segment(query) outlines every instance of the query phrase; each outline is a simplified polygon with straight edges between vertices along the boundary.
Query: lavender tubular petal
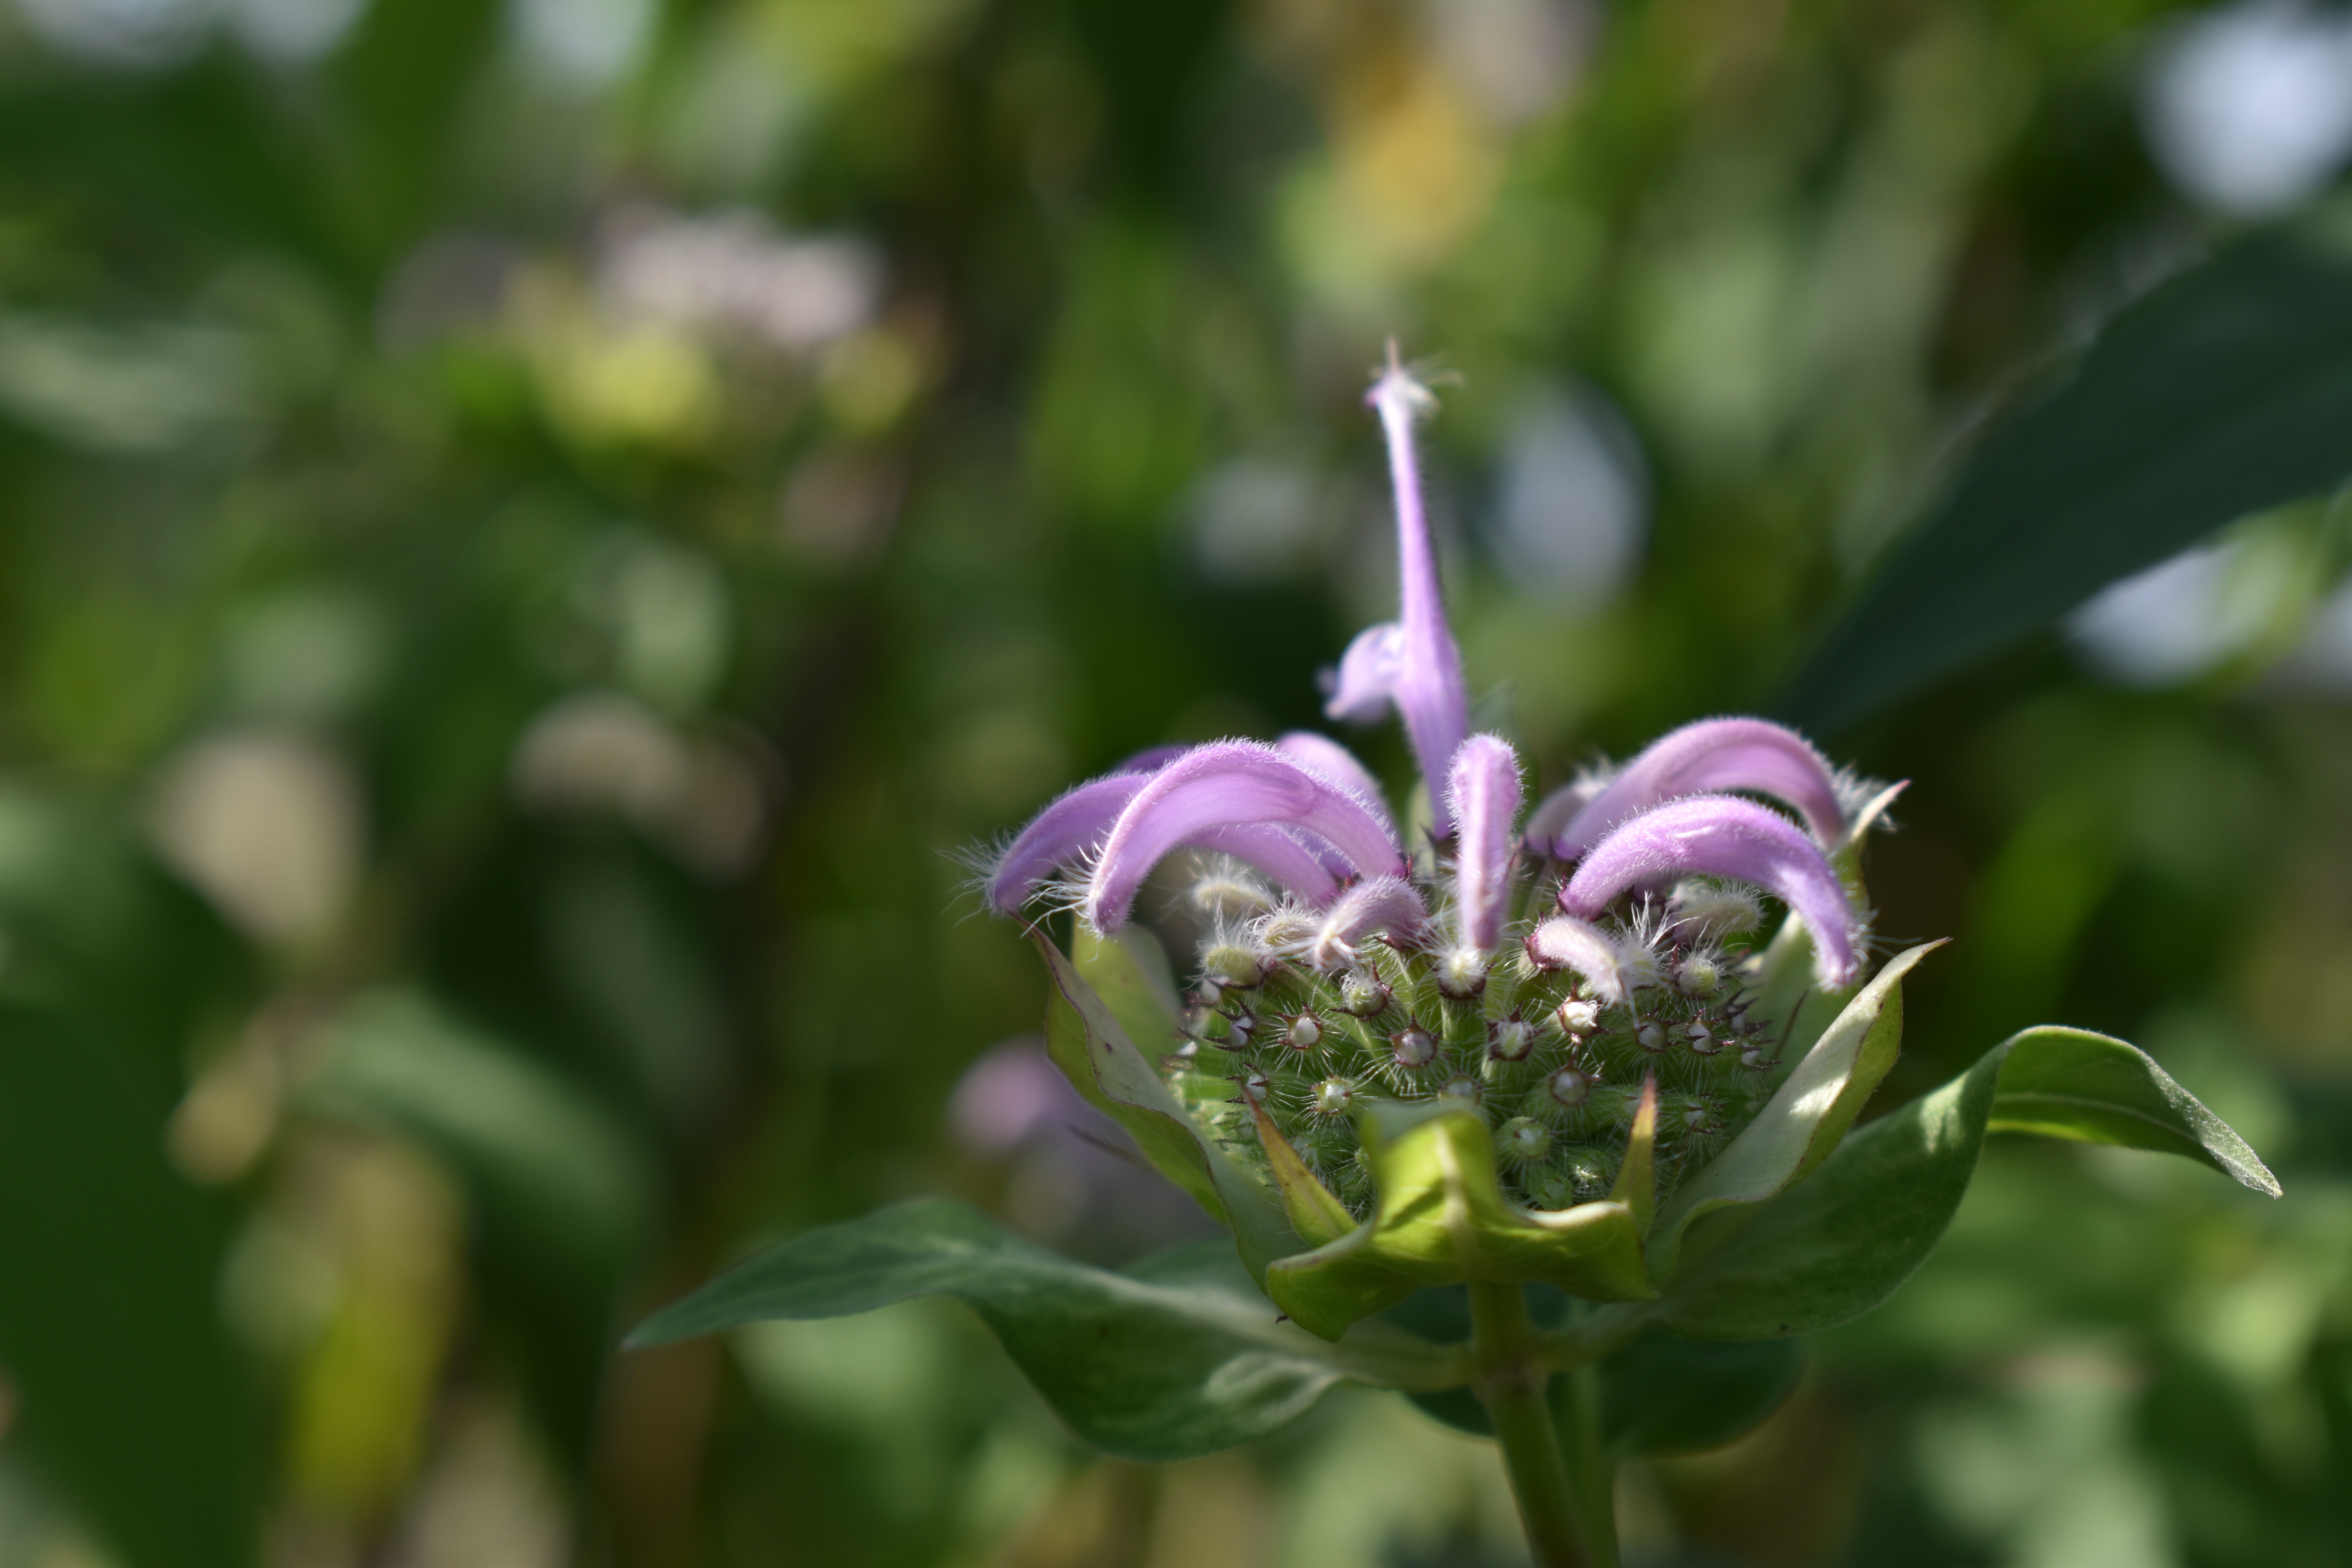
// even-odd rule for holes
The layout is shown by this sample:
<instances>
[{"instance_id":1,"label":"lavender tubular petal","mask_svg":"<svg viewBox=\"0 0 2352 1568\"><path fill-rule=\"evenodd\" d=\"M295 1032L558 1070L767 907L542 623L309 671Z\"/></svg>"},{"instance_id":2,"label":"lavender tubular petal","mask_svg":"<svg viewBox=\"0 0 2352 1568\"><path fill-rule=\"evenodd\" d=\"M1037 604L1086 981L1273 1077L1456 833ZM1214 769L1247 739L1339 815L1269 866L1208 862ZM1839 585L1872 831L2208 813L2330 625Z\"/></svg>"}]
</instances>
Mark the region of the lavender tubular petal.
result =
<instances>
[{"instance_id":1,"label":"lavender tubular petal","mask_svg":"<svg viewBox=\"0 0 2352 1568\"><path fill-rule=\"evenodd\" d=\"M1356 945L1373 933L1385 931L1409 941L1417 937L1427 919L1427 909L1410 883L1391 874L1369 879L1348 890L1332 908L1318 931L1310 953L1310 963L1322 970L1354 961Z\"/></svg>"},{"instance_id":2,"label":"lavender tubular petal","mask_svg":"<svg viewBox=\"0 0 2352 1568\"><path fill-rule=\"evenodd\" d=\"M1697 795L1666 802L1619 826L1588 853L1559 893L1560 909L1569 915L1591 921L1623 893L1641 884L1692 874L1715 876L1754 884L1784 901L1813 934L1822 978L1834 986L1850 983L1858 966L1845 889L1816 843L1791 822L1759 804L1729 795Z\"/></svg>"},{"instance_id":3,"label":"lavender tubular petal","mask_svg":"<svg viewBox=\"0 0 2352 1568\"><path fill-rule=\"evenodd\" d=\"M1057 868L1076 863L1101 840L1150 777L1149 773L1122 772L1074 786L1038 813L998 858L987 883L986 897L990 906L1002 913L1015 913Z\"/></svg>"},{"instance_id":4,"label":"lavender tubular petal","mask_svg":"<svg viewBox=\"0 0 2352 1568\"><path fill-rule=\"evenodd\" d=\"M1832 771L1807 742L1781 725L1753 718L1726 718L1692 722L1660 738L1619 771L1559 831L1552 849L1562 859L1574 859L1588 852L1612 828L1664 800L1705 793L1741 790L1773 795L1799 809L1820 844L1833 847L1845 836L1845 818Z\"/></svg>"},{"instance_id":5,"label":"lavender tubular petal","mask_svg":"<svg viewBox=\"0 0 2352 1568\"><path fill-rule=\"evenodd\" d=\"M1433 811L1445 813L1438 786L1445 765L1467 733L1467 699L1460 653L1445 617L1435 552L1426 517L1413 434L1414 420L1434 405L1429 392L1398 363L1391 343L1390 365L1366 396L1381 422L1390 458L1399 541L1400 612L1398 621L1370 628L1355 638L1341 660L1337 689L1326 710L1331 717L1362 721L1375 718L1391 702L1401 715L1433 796ZM1442 837L1451 833L1450 822L1435 824Z\"/></svg>"},{"instance_id":6,"label":"lavender tubular petal","mask_svg":"<svg viewBox=\"0 0 2352 1568\"><path fill-rule=\"evenodd\" d=\"M1343 745L1321 734L1302 731L1286 733L1276 741L1276 747L1339 785L1360 795L1367 805L1379 808L1384 820L1392 824L1382 790L1370 770Z\"/></svg>"},{"instance_id":7,"label":"lavender tubular petal","mask_svg":"<svg viewBox=\"0 0 2352 1568\"><path fill-rule=\"evenodd\" d=\"M1253 867L1311 905L1321 907L1337 894L1339 884L1313 848L1276 826L1262 823L1217 826L1192 836L1184 846L1228 855Z\"/></svg>"},{"instance_id":8,"label":"lavender tubular petal","mask_svg":"<svg viewBox=\"0 0 2352 1568\"><path fill-rule=\"evenodd\" d=\"M1456 900L1463 938L1468 946L1484 952L1496 945L1511 898L1510 875L1515 847L1511 832L1524 796L1518 762L1508 742L1494 734L1479 734L1464 741L1453 758L1446 794L1456 831Z\"/></svg>"},{"instance_id":9,"label":"lavender tubular petal","mask_svg":"<svg viewBox=\"0 0 2352 1568\"><path fill-rule=\"evenodd\" d=\"M1231 740L1197 747L1149 778L1117 818L1098 854L1082 910L1096 930L1107 932L1125 925L1136 893L1154 865L1171 850L1216 827L1254 823L1276 824L1313 835L1328 844L1360 875L1379 875L1399 869L1403 858L1387 826L1369 805L1291 757L1261 743Z\"/></svg>"},{"instance_id":10,"label":"lavender tubular petal","mask_svg":"<svg viewBox=\"0 0 2352 1568\"><path fill-rule=\"evenodd\" d=\"M1541 969L1569 969L1583 975L1594 995L1606 1004L1622 1002L1627 994L1621 951L1606 933L1584 920L1562 913L1542 922L1526 939L1529 959Z\"/></svg>"}]
</instances>

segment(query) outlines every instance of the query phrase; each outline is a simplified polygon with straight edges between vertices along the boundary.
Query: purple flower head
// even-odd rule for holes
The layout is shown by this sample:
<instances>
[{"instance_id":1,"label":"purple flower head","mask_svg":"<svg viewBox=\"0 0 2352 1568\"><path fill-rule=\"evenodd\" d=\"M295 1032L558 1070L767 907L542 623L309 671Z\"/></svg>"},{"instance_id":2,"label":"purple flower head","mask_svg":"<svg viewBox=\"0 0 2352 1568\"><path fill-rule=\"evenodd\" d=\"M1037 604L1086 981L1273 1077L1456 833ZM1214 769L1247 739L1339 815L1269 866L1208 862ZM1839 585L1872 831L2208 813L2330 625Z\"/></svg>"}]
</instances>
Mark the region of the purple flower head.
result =
<instances>
[{"instance_id":1,"label":"purple flower head","mask_svg":"<svg viewBox=\"0 0 2352 1568\"><path fill-rule=\"evenodd\" d=\"M1447 784L1447 802L1456 830L1455 902L1461 940L1469 947L1483 952L1496 947L1508 912L1512 891L1510 876L1515 848L1512 831L1523 796L1518 762L1509 743L1497 735L1482 733L1465 740L1454 756Z\"/></svg>"},{"instance_id":2,"label":"purple flower head","mask_svg":"<svg viewBox=\"0 0 2352 1568\"><path fill-rule=\"evenodd\" d=\"M1728 795L1696 795L1662 804L1616 827L1587 854L1559 892L1559 907L1567 914L1590 921L1633 888L1696 874L1752 883L1782 900L1811 931L1823 982L1836 987L1851 983L1858 969L1852 915L1843 886L1816 843L1788 819L1754 802Z\"/></svg>"},{"instance_id":3,"label":"purple flower head","mask_svg":"<svg viewBox=\"0 0 2352 1568\"><path fill-rule=\"evenodd\" d=\"M1664 800L1710 792L1748 791L1777 796L1799 809L1822 846L1834 847L1846 832L1847 818L1835 773L1808 742L1783 726L1750 717L1701 721L1677 729L1650 745L1575 809L1549 847L1559 859L1573 860L1586 854L1612 828ZM1538 819L1554 816L1553 804L1591 785L1584 782L1552 795L1537 810Z\"/></svg>"},{"instance_id":4,"label":"purple flower head","mask_svg":"<svg viewBox=\"0 0 2352 1568\"><path fill-rule=\"evenodd\" d=\"M1451 833L1442 790L1444 770L1467 732L1467 699L1460 653L1445 617L1434 549L1426 518L1413 437L1414 420L1435 406L1429 390L1400 364L1391 341L1389 364L1366 397L1381 419L1389 451L1399 537L1400 619L1359 633L1343 656L1326 711L1328 717L1360 722L1376 721L1392 706L1401 714L1430 791L1441 837Z\"/></svg>"},{"instance_id":5,"label":"purple flower head","mask_svg":"<svg viewBox=\"0 0 2352 1568\"><path fill-rule=\"evenodd\" d=\"M1081 909L1088 923L1105 933L1125 925L1141 881L1163 857L1205 834L1255 824L1287 828L1318 838L1359 876L1377 876L1399 870L1403 858L1387 824L1371 805L1300 762L1269 746L1247 741L1224 741L1194 748L1150 776L1118 815L1098 848Z\"/></svg>"}]
</instances>

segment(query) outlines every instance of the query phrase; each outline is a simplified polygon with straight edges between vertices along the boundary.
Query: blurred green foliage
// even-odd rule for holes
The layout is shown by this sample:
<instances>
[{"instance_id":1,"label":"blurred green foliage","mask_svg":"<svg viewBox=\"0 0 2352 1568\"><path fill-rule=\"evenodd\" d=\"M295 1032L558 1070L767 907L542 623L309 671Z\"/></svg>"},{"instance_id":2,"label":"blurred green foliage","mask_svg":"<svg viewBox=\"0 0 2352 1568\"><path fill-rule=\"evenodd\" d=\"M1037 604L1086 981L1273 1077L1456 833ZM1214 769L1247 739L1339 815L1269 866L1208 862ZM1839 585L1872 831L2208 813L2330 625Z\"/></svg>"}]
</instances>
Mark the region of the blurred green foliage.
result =
<instances>
[{"instance_id":1,"label":"blurred green foliage","mask_svg":"<svg viewBox=\"0 0 2352 1568\"><path fill-rule=\"evenodd\" d=\"M1493 1455L1396 1401L1349 1396L1243 1453L1157 1470L1098 1460L1056 1427L972 1320L939 1300L620 1357L617 1331L760 1241L927 1191L957 1194L1062 1248L1116 1262L1186 1231L1181 1215L1047 1133L997 1142L950 1110L965 1069L1041 1019L1035 958L961 894L954 853L1144 744L1314 723L1317 672L1393 593L1362 376L1390 332L1461 374L1430 435L1458 626L1483 706L1558 778L1701 712L1768 706L1979 419L2112 309L2227 236L2149 162L2137 94L2171 13L2137 0L18 0L0 9L0 1560L30 1563L1351 1563L1510 1561L1516 1531ZM2203 1173L1996 1142L1946 1247L1882 1316L1817 1339L1801 1392L1762 1432L1722 1454L1633 1467L1623 1512L1636 1545L1729 1563L2295 1564L2339 1561L2352 1432L2352 673L2332 504L2250 520L2185 592L1998 656L1824 742L1912 791L1869 869L1888 937L1961 939L1918 973L1892 1106L2027 1024L2060 1020L2134 1038L2273 1160L2289 1195L2272 1206Z\"/></svg>"}]
</instances>

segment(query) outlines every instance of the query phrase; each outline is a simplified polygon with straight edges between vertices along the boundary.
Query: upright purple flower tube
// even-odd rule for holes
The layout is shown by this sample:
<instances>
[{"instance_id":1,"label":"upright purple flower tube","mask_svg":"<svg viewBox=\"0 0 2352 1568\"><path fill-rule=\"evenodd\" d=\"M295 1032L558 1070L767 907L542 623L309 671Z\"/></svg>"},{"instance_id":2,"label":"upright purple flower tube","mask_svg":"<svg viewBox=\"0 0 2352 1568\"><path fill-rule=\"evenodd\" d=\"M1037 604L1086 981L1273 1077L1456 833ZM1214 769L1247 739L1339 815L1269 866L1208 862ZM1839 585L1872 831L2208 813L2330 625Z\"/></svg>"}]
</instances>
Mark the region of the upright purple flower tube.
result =
<instances>
[{"instance_id":1,"label":"upright purple flower tube","mask_svg":"<svg viewBox=\"0 0 2352 1568\"><path fill-rule=\"evenodd\" d=\"M1400 615L1397 622L1379 624L1359 634L1341 658L1327 716L1357 722L1375 721L1393 707L1402 716L1430 795L1436 829L1442 837L1452 832L1444 790L1446 768L1467 731L1467 699L1460 652L1446 619L1434 547L1428 525L1414 437L1414 424L1436 405L1427 388L1402 367L1391 341L1389 363L1366 397L1380 417L1389 454L1398 532Z\"/></svg>"}]
</instances>

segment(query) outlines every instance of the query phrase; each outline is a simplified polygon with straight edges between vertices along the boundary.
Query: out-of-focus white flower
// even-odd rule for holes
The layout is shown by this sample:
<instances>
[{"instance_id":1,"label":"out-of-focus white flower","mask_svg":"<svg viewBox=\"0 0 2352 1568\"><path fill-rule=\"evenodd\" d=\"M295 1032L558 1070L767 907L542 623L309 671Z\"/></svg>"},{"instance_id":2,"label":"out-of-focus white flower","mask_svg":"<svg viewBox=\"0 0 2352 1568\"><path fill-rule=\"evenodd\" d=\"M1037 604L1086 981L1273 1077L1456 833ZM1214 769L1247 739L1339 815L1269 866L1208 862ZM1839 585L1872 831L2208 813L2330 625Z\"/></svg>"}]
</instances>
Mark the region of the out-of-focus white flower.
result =
<instances>
[{"instance_id":1,"label":"out-of-focus white flower","mask_svg":"<svg viewBox=\"0 0 2352 1568\"><path fill-rule=\"evenodd\" d=\"M1526 401L1514 420L1500 460L1495 513L1496 545L1515 585L1541 595L1588 605L1605 604L1622 589L1638 563L1648 524L1649 479L1638 447L1622 417L1595 394L1568 395L1547 387Z\"/></svg>"},{"instance_id":2,"label":"out-of-focus white flower","mask_svg":"<svg viewBox=\"0 0 2352 1568\"><path fill-rule=\"evenodd\" d=\"M694 219L635 208L613 219L601 240L595 271L598 292L615 313L703 332L749 333L781 350L801 353L843 338L867 323L879 300L882 279L879 260L868 246L845 237L787 238L755 213L734 211Z\"/></svg>"},{"instance_id":3,"label":"out-of-focus white flower","mask_svg":"<svg viewBox=\"0 0 2352 1568\"><path fill-rule=\"evenodd\" d=\"M509 15L511 33L524 58L554 78L583 87L602 87L620 79L636 62L649 36L654 16L653 0L510 0Z\"/></svg>"},{"instance_id":4,"label":"out-of-focus white flower","mask_svg":"<svg viewBox=\"0 0 2352 1568\"><path fill-rule=\"evenodd\" d=\"M343 912L358 885L363 858L365 818L360 786L343 759L311 739L292 732L262 731L217 735L198 742L170 763L158 781L149 821L161 854L236 924L266 942L294 942L321 936Z\"/></svg>"},{"instance_id":5,"label":"out-of-focus white flower","mask_svg":"<svg viewBox=\"0 0 2352 1568\"><path fill-rule=\"evenodd\" d=\"M2126 685L2157 688L2191 680L2250 648L2276 623L2294 590L2294 563L2275 552L2252 549L2242 539L2195 547L2107 588L2074 612L2068 628L2091 664L2108 678Z\"/></svg>"},{"instance_id":6,"label":"out-of-focus white flower","mask_svg":"<svg viewBox=\"0 0 2352 1568\"><path fill-rule=\"evenodd\" d=\"M2285 210L2321 188L2352 153L2352 15L2284 0L2256 0L2203 14L2183 24L2155 51L2143 86L2142 119L2152 153L2169 178L2189 196L2219 210L2251 216Z\"/></svg>"},{"instance_id":7,"label":"out-of-focus white flower","mask_svg":"<svg viewBox=\"0 0 2352 1568\"><path fill-rule=\"evenodd\" d=\"M643 704L615 692L588 692L563 699L535 719L518 743L510 765L510 786L525 807L555 816L620 817L667 847L688 863L714 875L732 874L749 866L765 824L770 792L755 762L741 746L715 737L687 738Z\"/></svg>"}]
</instances>

